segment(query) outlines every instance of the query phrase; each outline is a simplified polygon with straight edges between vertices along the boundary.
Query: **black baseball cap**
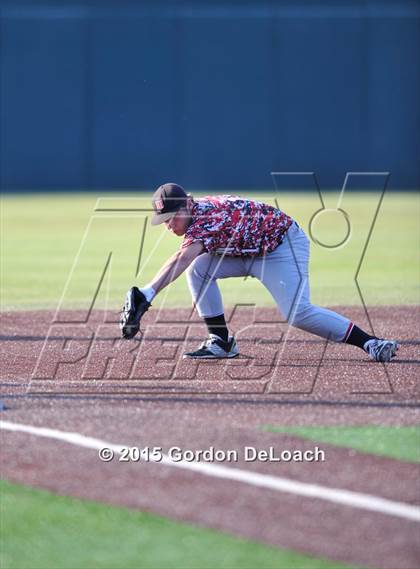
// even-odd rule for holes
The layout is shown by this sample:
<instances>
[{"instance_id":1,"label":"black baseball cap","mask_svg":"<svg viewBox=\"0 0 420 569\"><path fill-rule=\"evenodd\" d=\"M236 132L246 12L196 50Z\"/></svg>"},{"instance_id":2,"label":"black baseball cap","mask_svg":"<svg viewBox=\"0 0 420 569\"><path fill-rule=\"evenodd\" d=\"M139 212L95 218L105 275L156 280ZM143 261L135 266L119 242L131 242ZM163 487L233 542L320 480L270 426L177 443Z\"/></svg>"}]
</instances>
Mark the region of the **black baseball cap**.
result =
<instances>
[{"instance_id":1,"label":"black baseball cap","mask_svg":"<svg viewBox=\"0 0 420 569\"><path fill-rule=\"evenodd\" d=\"M152 203L155 213L151 220L151 225L158 225L168 220L175 215L178 210L186 205L188 196L182 187L174 183L165 183L158 188L154 194L152 199Z\"/></svg>"}]
</instances>

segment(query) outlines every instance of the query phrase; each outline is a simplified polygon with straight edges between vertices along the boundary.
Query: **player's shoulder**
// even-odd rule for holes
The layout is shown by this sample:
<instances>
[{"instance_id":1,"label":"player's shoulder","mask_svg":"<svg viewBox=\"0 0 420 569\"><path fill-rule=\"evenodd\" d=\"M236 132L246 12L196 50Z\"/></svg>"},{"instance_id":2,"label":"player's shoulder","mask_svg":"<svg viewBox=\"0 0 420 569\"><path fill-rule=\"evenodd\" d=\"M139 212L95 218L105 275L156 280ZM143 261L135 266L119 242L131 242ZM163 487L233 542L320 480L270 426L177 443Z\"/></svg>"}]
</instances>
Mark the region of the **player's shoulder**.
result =
<instances>
[{"instance_id":1,"label":"player's shoulder","mask_svg":"<svg viewBox=\"0 0 420 569\"><path fill-rule=\"evenodd\" d=\"M238 199L241 197L235 194L210 194L195 199L195 201L199 202L206 201L221 201L229 199Z\"/></svg>"},{"instance_id":2,"label":"player's shoulder","mask_svg":"<svg viewBox=\"0 0 420 569\"><path fill-rule=\"evenodd\" d=\"M276 207L258 199L243 196L236 194L217 194L215 195L208 195L195 199L195 203L198 207L203 208L226 207L233 207L237 208L246 207L277 209Z\"/></svg>"},{"instance_id":3,"label":"player's shoulder","mask_svg":"<svg viewBox=\"0 0 420 569\"><path fill-rule=\"evenodd\" d=\"M206 206L204 205L210 204L214 206L219 206L240 201L242 202L247 200L238 195L232 194L217 194L215 195L207 195L199 198L195 200L196 204Z\"/></svg>"}]
</instances>

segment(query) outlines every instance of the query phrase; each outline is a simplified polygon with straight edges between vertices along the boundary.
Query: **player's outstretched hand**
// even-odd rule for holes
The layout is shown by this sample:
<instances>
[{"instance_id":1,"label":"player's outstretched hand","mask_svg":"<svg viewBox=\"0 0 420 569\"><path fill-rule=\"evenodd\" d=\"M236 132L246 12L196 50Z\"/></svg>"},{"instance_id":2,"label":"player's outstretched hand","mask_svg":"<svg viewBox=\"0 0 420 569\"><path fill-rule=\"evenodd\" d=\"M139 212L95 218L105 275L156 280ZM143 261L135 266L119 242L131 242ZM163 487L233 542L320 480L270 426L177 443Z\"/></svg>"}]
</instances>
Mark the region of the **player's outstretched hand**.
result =
<instances>
[{"instance_id":1,"label":"player's outstretched hand","mask_svg":"<svg viewBox=\"0 0 420 569\"><path fill-rule=\"evenodd\" d=\"M132 287L127 293L120 320L120 326L122 338L127 339L132 339L139 332L141 318L151 305L146 299L145 295L136 287Z\"/></svg>"}]
</instances>

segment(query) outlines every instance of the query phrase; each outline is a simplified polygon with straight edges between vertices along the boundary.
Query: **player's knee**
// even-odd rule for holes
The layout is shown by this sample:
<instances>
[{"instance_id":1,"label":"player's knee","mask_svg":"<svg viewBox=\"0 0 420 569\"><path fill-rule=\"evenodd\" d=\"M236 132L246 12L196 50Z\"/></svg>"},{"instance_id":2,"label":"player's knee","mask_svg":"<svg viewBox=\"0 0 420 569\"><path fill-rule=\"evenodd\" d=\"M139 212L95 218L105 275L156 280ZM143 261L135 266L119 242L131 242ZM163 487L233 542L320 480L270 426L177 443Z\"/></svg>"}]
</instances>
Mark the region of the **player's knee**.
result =
<instances>
[{"instance_id":1,"label":"player's knee","mask_svg":"<svg viewBox=\"0 0 420 569\"><path fill-rule=\"evenodd\" d=\"M305 325L306 321L310 318L312 311L312 306L309 302L303 305L300 305L296 308L290 310L287 319L288 323L298 328Z\"/></svg>"}]
</instances>

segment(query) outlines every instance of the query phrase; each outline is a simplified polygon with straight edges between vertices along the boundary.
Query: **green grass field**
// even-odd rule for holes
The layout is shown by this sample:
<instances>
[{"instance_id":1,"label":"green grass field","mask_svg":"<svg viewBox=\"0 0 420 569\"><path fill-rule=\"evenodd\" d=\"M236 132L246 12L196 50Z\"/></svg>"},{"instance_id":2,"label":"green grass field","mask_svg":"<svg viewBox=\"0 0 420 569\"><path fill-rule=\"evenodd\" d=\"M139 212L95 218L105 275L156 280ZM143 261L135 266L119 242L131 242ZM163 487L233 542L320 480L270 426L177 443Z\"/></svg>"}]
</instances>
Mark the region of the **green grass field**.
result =
<instances>
[{"instance_id":1,"label":"green grass field","mask_svg":"<svg viewBox=\"0 0 420 569\"><path fill-rule=\"evenodd\" d=\"M178 247L181 241L161 227L152 227L146 222L147 212L93 212L99 196L92 194L23 195L2 197L2 309L55 308L68 282L63 307L85 307L89 305L111 252L112 258L97 301L97 308L103 308L107 301L112 308L118 309L127 288L133 284L145 284L152 278L161 265ZM419 272L418 245L420 236L419 217L419 198L413 193L386 193L367 251L359 280L366 301L369 305L386 304L417 304L419 300ZM378 201L378 194L360 193L346 196L341 206L351 219L351 237L343 247L330 249L312 243L311 284L313 302L323 305L359 305L360 301L354 281L355 274ZM220 284L226 306L239 302L273 306L273 300L256 279L227 279ZM282 193L278 206L294 217L307 232L311 216L321 207L315 193ZM317 239L326 244L333 244L342 240L346 228L341 215L331 210L316 218L313 228ZM191 302L185 279L181 277L156 298L155 305L176 306L190 306ZM150 208L150 196L129 194L126 199L109 195L100 202L101 207ZM327 208L336 208L338 194L331 193L326 196ZM146 228L139 273L136 277L140 245L145 224ZM272 194L243 194L274 203ZM74 264L73 277L68 279Z\"/></svg>"},{"instance_id":2,"label":"green grass field","mask_svg":"<svg viewBox=\"0 0 420 569\"><path fill-rule=\"evenodd\" d=\"M79 500L5 482L0 482L2 532L0 566L4 569L144 569L214 569L252 569L256 567L263 569L345 569L346 565L271 547L219 532L169 520L153 514L139 512L89 501Z\"/></svg>"},{"instance_id":3,"label":"green grass field","mask_svg":"<svg viewBox=\"0 0 420 569\"><path fill-rule=\"evenodd\" d=\"M410 462L420 462L420 426L328 426L304 427L300 426L294 427L270 425L264 425L261 430L273 433L288 433L320 443L325 443L356 450L363 453L373 454Z\"/></svg>"}]
</instances>

